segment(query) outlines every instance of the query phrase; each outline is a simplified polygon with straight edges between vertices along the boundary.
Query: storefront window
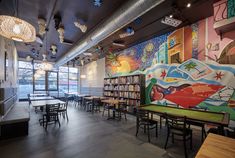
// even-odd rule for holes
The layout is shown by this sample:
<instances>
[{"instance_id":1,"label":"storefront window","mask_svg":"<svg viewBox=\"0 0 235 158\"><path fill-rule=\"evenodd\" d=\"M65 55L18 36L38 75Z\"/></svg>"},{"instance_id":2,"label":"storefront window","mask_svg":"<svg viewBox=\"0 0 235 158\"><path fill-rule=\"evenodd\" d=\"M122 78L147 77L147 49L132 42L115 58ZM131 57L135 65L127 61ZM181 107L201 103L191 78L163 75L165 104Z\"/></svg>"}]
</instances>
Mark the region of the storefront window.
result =
<instances>
[{"instance_id":1,"label":"storefront window","mask_svg":"<svg viewBox=\"0 0 235 158\"><path fill-rule=\"evenodd\" d=\"M19 81L19 87L18 94L20 99L23 98L27 98L27 94L33 93L33 77L32 77L33 75L32 66L31 62L29 62L19 61L19 71L18 75Z\"/></svg>"},{"instance_id":2,"label":"storefront window","mask_svg":"<svg viewBox=\"0 0 235 158\"><path fill-rule=\"evenodd\" d=\"M76 68L70 68L62 66L58 69L54 69L51 71L46 72L45 74L41 74L40 77L35 78L33 83L33 76L36 71L42 67L41 63L34 63L34 67L35 71L33 74L33 66L31 62L19 61L19 98L21 99L25 99L27 98L27 94L34 93L34 91L48 91L50 95L56 96L63 97L65 92L77 92L78 90L78 69Z\"/></svg>"}]
</instances>

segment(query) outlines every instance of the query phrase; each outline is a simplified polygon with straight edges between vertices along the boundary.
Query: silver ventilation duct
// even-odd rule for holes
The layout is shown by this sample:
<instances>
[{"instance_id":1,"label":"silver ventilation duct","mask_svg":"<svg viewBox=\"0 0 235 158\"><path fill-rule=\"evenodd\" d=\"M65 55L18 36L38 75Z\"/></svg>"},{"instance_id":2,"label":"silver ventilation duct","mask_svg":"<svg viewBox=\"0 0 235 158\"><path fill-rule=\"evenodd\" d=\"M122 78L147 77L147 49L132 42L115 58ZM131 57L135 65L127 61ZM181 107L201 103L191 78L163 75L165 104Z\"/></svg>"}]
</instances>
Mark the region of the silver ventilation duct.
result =
<instances>
[{"instance_id":1,"label":"silver ventilation duct","mask_svg":"<svg viewBox=\"0 0 235 158\"><path fill-rule=\"evenodd\" d=\"M130 0L122 6L104 22L98 26L95 30L88 35L83 38L79 41L63 56L55 63L55 66L59 66L64 64L76 57L78 55L84 52L90 48L94 46L123 27L142 15L144 14L164 1L166 0Z\"/></svg>"}]
</instances>

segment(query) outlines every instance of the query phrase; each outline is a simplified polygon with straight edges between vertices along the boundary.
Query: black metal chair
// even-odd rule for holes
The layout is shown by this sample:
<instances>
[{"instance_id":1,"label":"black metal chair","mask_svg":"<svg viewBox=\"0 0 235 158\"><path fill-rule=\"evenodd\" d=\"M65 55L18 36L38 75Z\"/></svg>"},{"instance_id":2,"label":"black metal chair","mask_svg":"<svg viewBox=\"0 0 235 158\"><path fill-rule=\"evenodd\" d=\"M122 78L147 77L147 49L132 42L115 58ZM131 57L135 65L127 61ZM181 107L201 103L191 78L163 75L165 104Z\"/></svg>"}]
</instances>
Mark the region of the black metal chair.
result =
<instances>
[{"instance_id":1,"label":"black metal chair","mask_svg":"<svg viewBox=\"0 0 235 158\"><path fill-rule=\"evenodd\" d=\"M74 96L72 94L71 96L67 96L66 99L67 101L73 103L74 101Z\"/></svg>"},{"instance_id":2,"label":"black metal chair","mask_svg":"<svg viewBox=\"0 0 235 158\"><path fill-rule=\"evenodd\" d=\"M174 143L175 137L175 136L180 137L181 137L181 139L179 138L175 140L180 140L184 142L184 147L185 157L187 158L186 143L186 141L190 140L190 147L192 150L192 129L190 129L190 127L187 123L186 117L173 116L165 114L167 129L167 136L165 144L165 150L167 147L168 140L171 134L172 138L172 143Z\"/></svg>"},{"instance_id":3,"label":"black metal chair","mask_svg":"<svg viewBox=\"0 0 235 158\"><path fill-rule=\"evenodd\" d=\"M91 112L92 111L93 101L94 100L84 98L84 110L88 111L86 112Z\"/></svg>"},{"instance_id":4,"label":"black metal chair","mask_svg":"<svg viewBox=\"0 0 235 158\"><path fill-rule=\"evenodd\" d=\"M115 110L118 112L118 116L121 121L122 116L123 114L126 121L127 119L126 115L127 113L127 104L125 103L119 103L118 109Z\"/></svg>"},{"instance_id":5,"label":"black metal chair","mask_svg":"<svg viewBox=\"0 0 235 158\"><path fill-rule=\"evenodd\" d=\"M162 129L162 124L163 120L165 120L165 115L166 114L159 114L157 115L161 118L159 119L160 125L160 129ZM175 107L179 108L179 105L177 104L169 104L165 106ZM166 121L165 121L165 125L166 125Z\"/></svg>"},{"instance_id":6,"label":"black metal chair","mask_svg":"<svg viewBox=\"0 0 235 158\"><path fill-rule=\"evenodd\" d=\"M48 123L52 123L54 122L55 124L58 123L60 127L60 123L58 113L60 104L47 104L46 106L46 110L44 114L43 115L43 119L42 121L43 125L47 131L47 129Z\"/></svg>"},{"instance_id":7,"label":"black metal chair","mask_svg":"<svg viewBox=\"0 0 235 158\"><path fill-rule=\"evenodd\" d=\"M190 125L192 125L196 126L201 127L201 142L202 144L207 135L205 128L205 126L206 124L202 122L198 122L194 121L193 122L191 121L186 122ZM191 109L198 110L207 111L207 108L193 107L188 107Z\"/></svg>"},{"instance_id":8,"label":"black metal chair","mask_svg":"<svg viewBox=\"0 0 235 158\"><path fill-rule=\"evenodd\" d=\"M108 110L108 118L110 115L110 109L114 108L110 106L106 103L103 103L103 107L102 116L104 116L106 110L107 112Z\"/></svg>"},{"instance_id":9,"label":"black metal chair","mask_svg":"<svg viewBox=\"0 0 235 158\"><path fill-rule=\"evenodd\" d=\"M150 119L149 114L150 113L144 110L137 109L136 116L136 137L137 137L139 130L139 128L143 128L144 129L144 133L146 132L146 128L147 128L148 140L149 143L150 141L150 130L155 129L156 131L155 133L157 138L158 134L158 121Z\"/></svg>"},{"instance_id":10,"label":"black metal chair","mask_svg":"<svg viewBox=\"0 0 235 158\"><path fill-rule=\"evenodd\" d=\"M226 136L231 138L235 138L235 127L227 127L225 130Z\"/></svg>"},{"instance_id":11,"label":"black metal chair","mask_svg":"<svg viewBox=\"0 0 235 158\"><path fill-rule=\"evenodd\" d=\"M64 119L66 115L67 120L70 120L68 118L67 109L68 105L68 101L67 100L64 104L60 104L58 111L59 115L61 115L63 116Z\"/></svg>"},{"instance_id":12,"label":"black metal chair","mask_svg":"<svg viewBox=\"0 0 235 158\"><path fill-rule=\"evenodd\" d=\"M80 106L81 108L82 104L82 97L76 96L74 96L74 106L77 107L75 106Z\"/></svg>"},{"instance_id":13,"label":"black metal chair","mask_svg":"<svg viewBox=\"0 0 235 158\"><path fill-rule=\"evenodd\" d=\"M100 112L100 108L102 104L101 101L101 99L99 98L95 98L93 99L92 112L96 111L99 112Z\"/></svg>"}]
</instances>

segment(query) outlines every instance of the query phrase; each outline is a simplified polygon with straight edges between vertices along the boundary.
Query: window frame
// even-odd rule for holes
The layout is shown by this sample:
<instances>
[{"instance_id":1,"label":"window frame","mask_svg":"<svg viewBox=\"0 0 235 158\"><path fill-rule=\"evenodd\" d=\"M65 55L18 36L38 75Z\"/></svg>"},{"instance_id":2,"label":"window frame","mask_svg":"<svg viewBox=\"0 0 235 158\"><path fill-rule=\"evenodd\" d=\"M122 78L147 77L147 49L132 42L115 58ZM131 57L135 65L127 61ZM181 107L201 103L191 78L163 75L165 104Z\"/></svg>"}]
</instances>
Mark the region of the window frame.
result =
<instances>
[{"instance_id":1,"label":"window frame","mask_svg":"<svg viewBox=\"0 0 235 158\"><path fill-rule=\"evenodd\" d=\"M36 72L34 69L33 80L33 91L58 91L58 85L59 87L58 80L58 72L56 71L46 71L45 74L45 78L44 76L45 80L45 88L43 89L36 89L35 84L36 83L34 75ZM49 80L48 77L50 76L47 74L51 72L56 73L56 89L49 89L49 85L48 87L49 84Z\"/></svg>"}]
</instances>

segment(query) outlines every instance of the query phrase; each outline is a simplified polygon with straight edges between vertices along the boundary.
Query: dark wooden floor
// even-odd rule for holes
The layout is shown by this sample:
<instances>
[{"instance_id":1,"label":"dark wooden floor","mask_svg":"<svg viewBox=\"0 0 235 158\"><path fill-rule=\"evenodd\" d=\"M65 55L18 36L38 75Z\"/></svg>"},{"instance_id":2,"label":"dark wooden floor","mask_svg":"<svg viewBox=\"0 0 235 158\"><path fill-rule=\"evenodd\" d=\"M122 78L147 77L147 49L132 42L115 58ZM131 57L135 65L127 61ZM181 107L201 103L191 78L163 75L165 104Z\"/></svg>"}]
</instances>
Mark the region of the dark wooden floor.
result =
<instances>
[{"instance_id":1,"label":"dark wooden floor","mask_svg":"<svg viewBox=\"0 0 235 158\"><path fill-rule=\"evenodd\" d=\"M35 114L32 108L31 111L31 117L29 130L29 134L27 137L23 137L0 141L0 158L55 158L101 158L162 158L179 158L184 157L182 142L175 142L175 144L170 144L166 152L163 148L166 136L166 129L159 130L159 137L155 138L153 133L152 135L151 144L147 143L147 136L141 132L137 139L135 136L135 117L128 115L128 120L117 121L113 120L106 120L106 117L102 117L101 113L92 114L78 109L70 105L68 112L69 112L69 121L65 120L61 117L61 127L50 125L48 128L48 132L45 132L44 128L39 125L38 120L41 114ZM193 150L188 149L189 157L194 157L200 146L200 138L199 131L195 130L193 137Z\"/></svg>"}]
</instances>

